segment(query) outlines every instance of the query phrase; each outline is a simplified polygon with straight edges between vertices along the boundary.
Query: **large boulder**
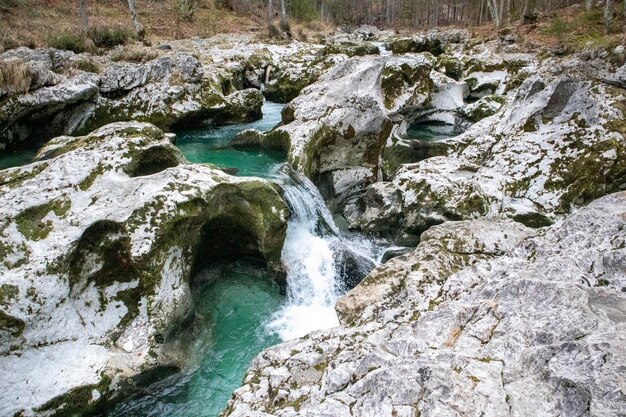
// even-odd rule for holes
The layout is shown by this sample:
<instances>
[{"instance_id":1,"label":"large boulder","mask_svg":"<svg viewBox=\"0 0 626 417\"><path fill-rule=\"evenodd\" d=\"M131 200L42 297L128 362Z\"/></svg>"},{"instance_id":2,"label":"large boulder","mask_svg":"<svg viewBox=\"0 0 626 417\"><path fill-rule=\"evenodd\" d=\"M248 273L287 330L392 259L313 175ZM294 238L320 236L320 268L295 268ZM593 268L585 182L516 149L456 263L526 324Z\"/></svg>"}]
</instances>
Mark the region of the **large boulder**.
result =
<instances>
[{"instance_id":1,"label":"large boulder","mask_svg":"<svg viewBox=\"0 0 626 417\"><path fill-rule=\"evenodd\" d=\"M303 172L321 186L324 195L342 206L358 189L379 179L380 156L390 134L394 120L402 120L405 116L403 112L411 112L428 106L433 83L428 76L431 70L429 57L417 56L411 59L403 57L355 57L335 66L314 84L307 88L283 110L283 125L265 135L270 138L281 138L289 143L289 160L293 167Z\"/></svg>"},{"instance_id":2,"label":"large boulder","mask_svg":"<svg viewBox=\"0 0 626 417\"><path fill-rule=\"evenodd\" d=\"M27 91L23 94L11 95L0 101L0 147L7 148L22 146L24 141L35 141L34 137L43 137L47 139L54 135L72 132L83 120L81 108L93 106L91 102L98 96L98 78L95 74L87 73L82 73L70 79L59 81L52 85L46 85L32 91Z\"/></svg>"},{"instance_id":3,"label":"large boulder","mask_svg":"<svg viewBox=\"0 0 626 417\"><path fill-rule=\"evenodd\" d=\"M85 134L108 123L131 120L149 122L167 130L176 125L190 125L213 123L237 123L255 120L261 116L262 96L258 91L237 91L232 85L229 72L205 65L192 55L182 52L173 52L144 63L114 62L84 54L63 53L55 50L33 50L22 48L17 51L10 51L0 56L0 72L7 72L2 69L10 64L11 74L19 74L20 79L13 75L13 83L29 84L18 91L0 91L0 147L5 148L30 146L35 148L53 136L65 134Z\"/></svg>"},{"instance_id":4,"label":"large boulder","mask_svg":"<svg viewBox=\"0 0 626 417\"><path fill-rule=\"evenodd\" d=\"M444 156L458 148L454 141L438 140L422 140L408 136L409 128L416 123L440 123L448 125L461 132L474 122L478 122L499 112L507 100L505 93L510 85L513 90L526 76L526 69L533 68L536 63L530 56L518 54L496 54L478 49L475 53L484 60L482 65L457 51L452 51L447 59L459 61L454 77L447 75L447 67L429 52L403 54L399 56L374 56L354 57L336 65L285 107L281 126L264 135L270 143L288 144L290 162L294 168L305 173L320 187L323 195L335 211L343 214L352 227L378 232L376 228L368 228L367 224L370 220L367 210L372 207L365 202L367 187L381 180L389 181L401 171L401 166L437 156ZM471 103L471 95L483 91L480 85L463 80L468 76L475 76L480 71L484 80L492 76L498 79L497 94L491 94ZM461 212L475 212L474 207L479 204L478 214L486 213L481 202L476 202L472 207L460 208ZM441 221L428 220L429 225L418 225L416 230ZM381 213L385 212L377 205L374 210ZM467 218L463 214L450 218ZM390 222L389 227L396 228L396 224Z\"/></svg>"},{"instance_id":5,"label":"large boulder","mask_svg":"<svg viewBox=\"0 0 626 417\"><path fill-rule=\"evenodd\" d=\"M301 53L291 57L289 60L280 60L273 66L267 68L266 77L267 82L264 86L264 94L269 100L281 103L288 103L299 95L304 88L312 84L320 78L325 71L344 59L342 56L326 56L323 51L313 54Z\"/></svg>"},{"instance_id":6,"label":"large boulder","mask_svg":"<svg viewBox=\"0 0 626 417\"><path fill-rule=\"evenodd\" d=\"M294 41L287 44L260 43L251 36L241 35L222 35L210 39L176 42L174 47L191 52L212 70L225 71L229 75L225 77L231 84L239 89L246 88L261 89L268 100L285 103L298 96L302 89L316 81L326 70L345 58L345 55L337 55L338 51L329 51L322 45Z\"/></svg>"},{"instance_id":7,"label":"large boulder","mask_svg":"<svg viewBox=\"0 0 626 417\"><path fill-rule=\"evenodd\" d=\"M41 150L33 164L0 172L0 368L4 370L0 383L0 415L81 415L140 385L181 369L188 359L183 344L177 343L177 335L194 321L194 294L191 275L211 260L248 256L257 257L269 266L278 268L289 211L275 187L264 180L235 178L208 166L187 164L169 136L149 123L113 123L82 137L57 137Z\"/></svg>"},{"instance_id":8,"label":"large boulder","mask_svg":"<svg viewBox=\"0 0 626 417\"><path fill-rule=\"evenodd\" d=\"M603 195L626 188L626 116L622 104L626 97L622 89L593 80L580 71L580 60L575 57L563 62L552 60L544 63L538 72L508 94L507 103L502 106L503 99L486 97L462 109L467 118L488 116L475 124L463 134L442 142L448 149L445 155L402 166L387 183L371 185L358 202L343 211L352 227L387 234L399 231L418 234L433 225L449 220L469 219L484 216L505 215L533 227L544 226L569 213L573 207L582 205Z\"/></svg>"},{"instance_id":9,"label":"large boulder","mask_svg":"<svg viewBox=\"0 0 626 417\"><path fill-rule=\"evenodd\" d=\"M507 219L452 222L430 229L414 252L393 260L375 270L337 305L343 324L338 328L319 332L263 351L253 362L241 388L235 392L223 416L386 416L523 416L527 415L600 416L620 416L626 408L624 364L626 360L626 303L624 274L626 231L626 193L618 193L601 198L550 228L535 232Z\"/></svg>"},{"instance_id":10,"label":"large boulder","mask_svg":"<svg viewBox=\"0 0 626 417\"><path fill-rule=\"evenodd\" d=\"M238 91L228 94L222 89L222 80L218 74L206 72L198 59L183 53L179 53L162 57L144 64L116 63L109 66L101 76L99 85L100 93L92 109L88 111L77 130L78 133L85 133L105 123L130 120L149 122L167 130L175 125L189 126L212 123L238 123L256 120L261 116L262 96L260 92L248 90Z\"/></svg>"}]
</instances>

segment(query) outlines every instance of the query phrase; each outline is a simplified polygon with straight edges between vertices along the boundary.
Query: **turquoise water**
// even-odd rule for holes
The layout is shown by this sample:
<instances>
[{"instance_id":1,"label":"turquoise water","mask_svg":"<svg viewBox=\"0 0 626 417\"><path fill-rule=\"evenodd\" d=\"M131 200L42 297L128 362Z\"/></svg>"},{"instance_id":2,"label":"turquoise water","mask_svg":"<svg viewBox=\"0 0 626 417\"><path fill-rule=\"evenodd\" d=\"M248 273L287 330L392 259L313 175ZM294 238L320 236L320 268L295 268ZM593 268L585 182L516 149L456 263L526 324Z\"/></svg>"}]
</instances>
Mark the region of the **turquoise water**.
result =
<instances>
[{"instance_id":1,"label":"turquoise water","mask_svg":"<svg viewBox=\"0 0 626 417\"><path fill-rule=\"evenodd\" d=\"M421 141L430 142L438 141L457 136L462 132L456 129L453 125L437 122L425 122L411 125L407 131L407 139L417 139Z\"/></svg>"},{"instance_id":2,"label":"turquoise water","mask_svg":"<svg viewBox=\"0 0 626 417\"><path fill-rule=\"evenodd\" d=\"M270 102L265 102L263 106L263 118L257 122L225 126L216 128L183 130L177 132L177 145L187 159L194 163L206 163L213 164L238 176L247 176L270 177L284 163L286 155L282 151L259 149L236 149L228 147L228 144L236 134L243 130L252 128L262 131L269 131L281 121L281 111L284 105Z\"/></svg>"},{"instance_id":3,"label":"turquoise water","mask_svg":"<svg viewBox=\"0 0 626 417\"><path fill-rule=\"evenodd\" d=\"M277 285L268 279L263 269L244 267L238 263L202 270L191 282L205 282L203 289L195 293L196 319L192 328L182 339L192 346L189 369L145 388L137 398L132 398L118 405L108 417L217 417L226 406L233 391L239 387L252 359L264 349L285 340L303 336L311 331L339 325L334 305L344 288L339 271L344 271L344 265L341 260L350 253L354 265L373 267L372 257L378 257L378 249L364 238L343 238L332 220L332 216L314 184L304 176L276 170L284 164L285 155L275 152L256 150L238 150L229 148L228 143L237 132L247 128L269 130L279 122L282 106L267 102L264 108L264 119L256 123L211 129L200 129L177 132L177 145L191 162L210 163L226 168L238 169L237 175L253 175L271 178L281 186L292 213L282 254L287 274L287 297L281 296ZM330 230L322 236L316 229L322 218Z\"/></svg>"},{"instance_id":4,"label":"turquoise water","mask_svg":"<svg viewBox=\"0 0 626 417\"><path fill-rule=\"evenodd\" d=\"M24 165L31 163L33 159L37 152L33 150L21 150L17 151L13 151L6 153L0 153L0 170Z\"/></svg>"},{"instance_id":5,"label":"turquoise water","mask_svg":"<svg viewBox=\"0 0 626 417\"><path fill-rule=\"evenodd\" d=\"M273 314L284 304L284 297L280 295L278 287L266 277L264 270L238 269L237 264L232 264L196 296L196 324L193 331L192 365L181 373L156 383L148 388L139 396L119 404L108 417L147 417L156 416L189 417L217 417L225 407L233 391L240 386L251 361L261 350L280 342L279 336L266 328ZM263 119L253 123L181 131L177 132L177 145L190 162L214 164L223 169L237 169L236 175L270 177L284 164L285 156L282 152L257 149L240 150L227 147L230 140L241 130L253 128L266 132L280 122L283 105L267 102L263 105Z\"/></svg>"},{"instance_id":6,"label":"turquoise water","mask_svg":"<svg viewBox=\"0 0 626 417\"><path fill-rule=\"evenodd\" d=\"M148 394L138 399L132 399L118 406L108 417L146 417L151 416L186 417L216 417L224 409L233 391L241 385L245 373L252 359L262 350L280 342L278 336L267 331L265 325L284 302L277 286L264 276L262 270L254 273L238 271L233 267L216 281L205 288L196 299L196 316L204 318L208 322L206 328L202 329L192 355L197 364L182 375L176 375L145 389Z\"/></svg>"}]
</instances>

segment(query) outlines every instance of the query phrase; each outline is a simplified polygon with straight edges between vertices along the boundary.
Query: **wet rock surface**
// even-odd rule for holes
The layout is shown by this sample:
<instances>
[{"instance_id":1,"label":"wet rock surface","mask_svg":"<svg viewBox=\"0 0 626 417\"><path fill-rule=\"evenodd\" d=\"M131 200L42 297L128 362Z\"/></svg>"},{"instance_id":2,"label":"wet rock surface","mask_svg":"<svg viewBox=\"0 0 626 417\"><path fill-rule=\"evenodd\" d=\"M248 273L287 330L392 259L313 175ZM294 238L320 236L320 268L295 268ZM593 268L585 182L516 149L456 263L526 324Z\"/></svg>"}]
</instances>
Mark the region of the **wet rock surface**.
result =
<instances>
[{"instance_id":1,"label":"wet rock surface","mask_svg":"<svg viewBox=\"0 0 626 417\"><path fill-rule=\"evenodd\" d=\"M384 263L360 281L371 266L356 257L343 256L345 286L354 288L335 305L342 325L268 349L254 360L241 388L235 392L223 416L500 416L504 415L621 416L625 410L626 314L624 267L626 260L626 184L624 63L612 55L590 56L583 54L544 59L518 51L510 39L474 44L465 30L398 38L366 27L351 33L340 33L320 44L271 45L230 36L176 41L158 59L142 64L100 62L104 69L98 74L75 70L75 54L22 49L5 53L1 59L30 61L28 92L0 91L0 134L6 147L39 135L36 125L60 133L84 133L110 121L130 119L151 121L165 128L179 124L246 122L257 118L263 96L287 103L281 125L268 133L250 130L239 133L232 146L288 150L290 165L315 181L328 203L350 228L392 238L400 245L418 247L391 252ZM0 414L75 414L103 404L125 389L128 378L138 384L167 375L185 364L184 352L171 343L193 317L189 274L214 258L229 259L233 252L277 265L289 211L276 189L264 181L237 179L207 167L187 165L164 132L150 124L114 123L81 137L58 136L41 149L33 164L0 172L0 353L0 365L11 376L0 381ZM442 123L459 129L459 135L430 142L408 138L407 132L414 123Z\"/></svg>"},{"instance_id":2,"label":"wet rock surface","mask_svg":"<svg viewBox=\"0 0 626 417\"><path fill-rule=\"evenodd\" d=\"M28 414L81 414L105 404L111 398L180 369L186 360L184 348L175 343L177 333L193 322L193 296L189 281L192 271L212 259L224 259L226 247L230 256L252 256L277 268L289 214L286 205L274 187L264 180L234 178L208 166L189 165L171 142L172 136L149 124L134 122L107 125L83 137L56 137L38 153L38 162L19 168L3 170L0 174L1 214L0 237L0 367L4 370L0 388L0 415Z\"/></svg>"},{"instance_id":3,"label":"wet rock surface","mask_svg":"<svg viewBox=\"0 0 626 417\"><path fill-rule=\"evenodd\" d=\"M624 331L624 280L622 271L626 193L617 193L600 199L547 229L536 232L510 220L497 219L450 222L429 229L414 252L395 258L378 268L337 304L343 326L266 350L255 359L241 388L236 391L223 416L310 416L451 415L482 416L523 415L620 415L626 406L626 398L619 387L625 382L621 368L626 358Z\"/></svg>"}]
</instances>

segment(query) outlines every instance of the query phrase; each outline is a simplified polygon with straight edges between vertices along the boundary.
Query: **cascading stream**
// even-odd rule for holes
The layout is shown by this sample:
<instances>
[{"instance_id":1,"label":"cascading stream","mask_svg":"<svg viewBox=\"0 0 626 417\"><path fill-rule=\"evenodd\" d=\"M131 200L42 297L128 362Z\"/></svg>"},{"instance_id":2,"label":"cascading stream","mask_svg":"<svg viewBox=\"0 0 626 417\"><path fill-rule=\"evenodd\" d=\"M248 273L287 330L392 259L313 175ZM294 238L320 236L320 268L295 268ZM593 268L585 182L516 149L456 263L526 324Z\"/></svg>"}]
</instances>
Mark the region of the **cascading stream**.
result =
<instances>
[{"instance_id":1,"label":"cascading stream","mask_svg":"<svg viewBox=\"0 0 626 417\"><path fill-rule=\"evenodd\" d=\"M288 226L287 234L281 258L287 270L287 303L274 315L273 320L266 326L269 330L277 333L283 341L303 336L312 331L330 328L339 324L334 306L339 296L346 290L346 283L341 280L346 272L346 262L352 262L357 270L361 270L365 273L381 260L382 250L370 242L343 234L337 227L330 212L315 185L303 175L284 168L275 180L284 189L284 197L290 208L292 216ZM359 250L351 250L353 246Z\"/></svg>"},{"instance_id":2,"label":"cascading stream","mask_svg":"<svg viewBox=\"0 0 626 417\"><path fill-rule=\"evenodd\" d=\"M239 130L252 127L267 131L280 121L281 105L267 102L264 106L264 119L252 124L179 132L177 144L189 160L198 163L211 163L223 168L234 168L237 175L265 177L280 186L291 211L282 257L287 273L287 298L280 295L277 285L270 280L266 271L257 266L228 264L199 272L214 278L199 280L210 283L195 295L196 322L192 338L191 365L180 373L146 388L144 394L119 404L109 413L109 417L133 416L216 417L223 410L233 390L238 387L251 360L262 350L281 341L303 336L312 331L329 328L339 324L334 305L342 294L370 271L382 258L384 247L363 237L340 231L317 188L308 178L289 169L284 163L284 155L269 153L263 150L241 150L229 148L228 143Z\"/></svg>"}]
</instances>

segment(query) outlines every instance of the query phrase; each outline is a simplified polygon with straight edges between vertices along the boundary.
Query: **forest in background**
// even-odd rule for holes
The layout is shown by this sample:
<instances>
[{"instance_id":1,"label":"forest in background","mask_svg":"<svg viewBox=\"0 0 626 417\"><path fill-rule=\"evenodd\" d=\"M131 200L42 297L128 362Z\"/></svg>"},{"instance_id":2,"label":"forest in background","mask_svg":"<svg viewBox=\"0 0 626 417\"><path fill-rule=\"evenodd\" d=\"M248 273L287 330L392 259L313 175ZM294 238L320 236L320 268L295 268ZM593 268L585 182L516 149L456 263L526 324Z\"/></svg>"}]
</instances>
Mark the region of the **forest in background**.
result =
<instances>
[{"instance_id":1,"label":"forest in background","mask_svg":"<svg viewBox=\"0 0 626 417\"><path fill-rule=\"evenodd\" d=\"M498 27L520 21L531 23L537 20L539 14L550 14L556 10L579 4L588 12L601 7L608 30L613 30L614 20L626 12L626 1L617 3L621 8L613 4L614 0L604 0L600 3L586 0L582 3L576 0L217 0L218 4L239 12L260 14L262 10L270 11L270 15L279 14L302 21L320 20L333 25L359 26L363 24L374 25L380 28L430 28L444 26L478 26L490 22Z\"/></svg>"},{"instance_id":2,"label":"forest in background","mask_svg":"<svg viewBox=\"0 0 626 417\"><path fill-rule=\"evenodd\" d=\"M626 0L581 1L571 0L98 0L0 0L0 51L24 45L32 47L49 46L81 52L94 50L94 46L106 48L139 40L145 43L170 39L211 36L220 33L245 32L258 33L260 37L271 35L277 37L302 39L332 33L337 27L347 31L364 24L404 32L446 27L468 28L474 33L489 37L505 31L512 31L536 43L551 46L563 44L570 48L581 48L587 45L608 46L624 42L623 34L626 28Z\"/></svg>"}]
</instances>

